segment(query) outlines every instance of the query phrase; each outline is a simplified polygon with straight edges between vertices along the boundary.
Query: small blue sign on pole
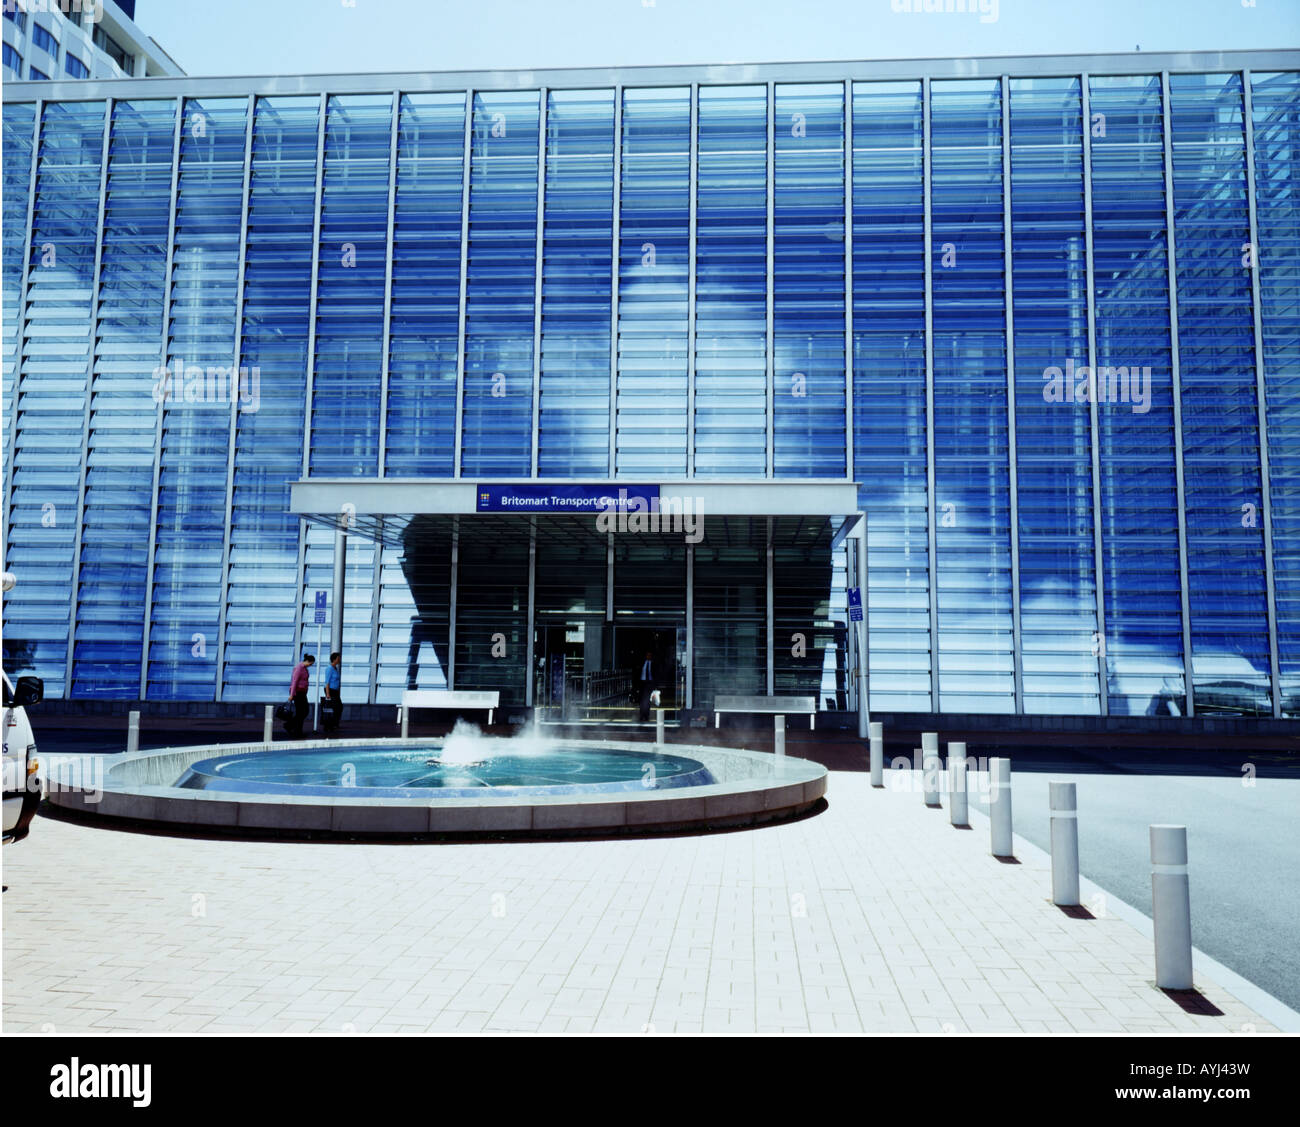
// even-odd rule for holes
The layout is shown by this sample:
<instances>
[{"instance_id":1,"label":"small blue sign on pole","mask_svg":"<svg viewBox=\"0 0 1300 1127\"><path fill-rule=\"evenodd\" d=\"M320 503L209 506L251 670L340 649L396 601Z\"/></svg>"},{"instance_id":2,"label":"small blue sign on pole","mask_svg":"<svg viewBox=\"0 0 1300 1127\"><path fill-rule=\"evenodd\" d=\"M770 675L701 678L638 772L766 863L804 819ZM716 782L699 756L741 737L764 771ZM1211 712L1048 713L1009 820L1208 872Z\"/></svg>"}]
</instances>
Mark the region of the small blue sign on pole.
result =
<instances>
[{"instance_id":1,"label":"small blue sign on pole","mask_svg":"<svg viewBox=\"0 0 1300 1127\"><path fill-rule=\"evenodd\" d=\"M327 622L327 591L319 590L315 592L315 614L314 623L321 626Z\"/></svg>"},{"instance_id":2,"label":"small blue sign on pole","mask_svg":"<svg viewBox=\"0 0 1300 1127\"><path fill-rule=\"evenodd\" d=\"M863 621L864 616L863 611L861 595L861 589L858 587L847 587L847 598L850 621Z\"/></svg>"}]
</instances>

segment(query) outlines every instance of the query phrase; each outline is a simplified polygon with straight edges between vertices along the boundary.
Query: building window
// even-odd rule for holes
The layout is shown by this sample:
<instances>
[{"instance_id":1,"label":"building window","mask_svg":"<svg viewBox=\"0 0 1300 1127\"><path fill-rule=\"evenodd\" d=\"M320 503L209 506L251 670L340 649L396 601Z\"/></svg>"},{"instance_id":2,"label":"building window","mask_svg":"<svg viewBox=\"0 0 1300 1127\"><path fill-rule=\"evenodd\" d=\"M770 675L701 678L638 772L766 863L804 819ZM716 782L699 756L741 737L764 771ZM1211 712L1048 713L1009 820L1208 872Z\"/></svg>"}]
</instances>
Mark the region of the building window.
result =
<instances>
[{"instance_id":1,"label":"building window","mask_svg":"<svg viewBox=\"0 0 1300 1127\"><path fill-rule=\"evenodd\" d=\"M46 28L40 25L34 25L32 32L32 42L34 46L45 51L53 57L57 58L59 47L58 39Z\"/></svg>"},{"instance_id":2,"label":"building window","mask_svg":"<svg viewBox=\"0 0 1300 1127\"><path fill-rule=\"evenodd\" d=\"M29 80L36 81L43 81L49 79L49 75L34 66L29 66Z\"/></svg>"},{"instance_id":3,"label":"building window","mask_svg":"<svg viewBox=\"0 0 1300 1127\"><path fill-rule=\"evenodd\" d=\"M3 6L3 12L4 18L10 20L16 24L20 30L25 30L26 24L26 12L18 9L7 2Z\"/></svg>"},{"instance_id":4,"label":"building window","mask_svg":"<svg viewBox=\"0 0 1300 1127\"><path fill-rule=\"evenodd\" d=\"M96 25L93 30L92 38L94 45L107 54L122 70L130 72L131 55L105 32L100 27Z\"/></svg>"},{"instance_id":5,"label":"building window","mask_svg":"<svg viewBox=\"0 0 1300 1127\"><path fill-rule=\"evenodd\" d=\"M13 47L8 44L3 44L3 66L12 69L16 75L21 76L23 62L22 57Z\"/></svg>"},{"instance_id":6,"label":"building window","mask_svg":"<svg viewBox=\"0 0 1300 1127\"><path fill-rule=\"evenodd\" d=\"M65 59L65 69L66 73L75 78L87 78L90 72L86 65L79 59L69 54Z\"/></svg>"}]
</instances>

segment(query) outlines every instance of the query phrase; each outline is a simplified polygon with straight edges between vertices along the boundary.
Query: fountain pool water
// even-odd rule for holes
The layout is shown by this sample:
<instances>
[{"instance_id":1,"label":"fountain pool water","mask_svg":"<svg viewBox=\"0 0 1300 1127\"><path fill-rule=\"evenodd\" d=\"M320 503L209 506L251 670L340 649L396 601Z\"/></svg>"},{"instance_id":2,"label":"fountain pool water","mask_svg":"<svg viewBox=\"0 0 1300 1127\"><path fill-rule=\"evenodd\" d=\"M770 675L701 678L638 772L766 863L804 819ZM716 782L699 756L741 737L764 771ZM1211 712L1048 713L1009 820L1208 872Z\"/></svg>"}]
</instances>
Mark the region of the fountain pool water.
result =
<instances>
[{"instance_id":1,"label":"fountain pool water","mask_svg":"<svg viewBox=\"0 0 1300 1127\"><path fill-rule=\"evenodd\" d=\"M179 788L251 794L343 795L406 798L482 796L487 790L498 796L602 794L716 784L717 780L699 760L651 751L630 751L570 744L538 750L515 750L507 740L488 741L502 746L473 759L448 754L436 745L412 748L384 746L275 751L212 758L193 763L176 782Z\"/></svg>"},{"instance_id":2,"label":"fountain pool water","mask_svg":"<svg viewBox=\"0 0 1300 1127\"><path fill-rule=\"evenodd\" d=\"M165 832L201 830L245 837L443 839L459 835L552 836L616 834L747 825L795 816L818 803L826 790L826 770L815 763L769 752L678 744L546 739L529 730L511 739L490 738L462 722L444 739L368 739L170 748L111 757L66 757L51 766L46 782L48 801L71 817Z\"/></svg>"}]
</instances>

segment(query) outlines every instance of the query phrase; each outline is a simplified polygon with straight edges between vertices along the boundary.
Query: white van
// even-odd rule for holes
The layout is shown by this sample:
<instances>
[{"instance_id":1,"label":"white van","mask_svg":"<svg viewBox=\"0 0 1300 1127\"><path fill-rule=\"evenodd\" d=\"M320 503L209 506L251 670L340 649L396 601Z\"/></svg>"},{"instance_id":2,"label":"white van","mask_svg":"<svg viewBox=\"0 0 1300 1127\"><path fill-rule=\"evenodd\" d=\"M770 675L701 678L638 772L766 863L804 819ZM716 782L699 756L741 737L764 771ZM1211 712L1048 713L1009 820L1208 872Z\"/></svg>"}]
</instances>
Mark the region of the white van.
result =
<instances>
[{"instance_id":1,"label":"white van","mask_svg":"<svg viewBox=\"0 0 1300 1127\"><path fill-rule=\"evenodd\" d=\"M26 836L42 796L39 777L39 767L32 729L25 708L43 699L43 681L37 676L21 676L14 685L7 674L0 670L3 681L3 715L0 721L0 729L3 733L3 840L5 844L18 841ZM3 588L6 592L13 587L13 576L7 573L3 576Z\"/></svg>"}]
</instances>

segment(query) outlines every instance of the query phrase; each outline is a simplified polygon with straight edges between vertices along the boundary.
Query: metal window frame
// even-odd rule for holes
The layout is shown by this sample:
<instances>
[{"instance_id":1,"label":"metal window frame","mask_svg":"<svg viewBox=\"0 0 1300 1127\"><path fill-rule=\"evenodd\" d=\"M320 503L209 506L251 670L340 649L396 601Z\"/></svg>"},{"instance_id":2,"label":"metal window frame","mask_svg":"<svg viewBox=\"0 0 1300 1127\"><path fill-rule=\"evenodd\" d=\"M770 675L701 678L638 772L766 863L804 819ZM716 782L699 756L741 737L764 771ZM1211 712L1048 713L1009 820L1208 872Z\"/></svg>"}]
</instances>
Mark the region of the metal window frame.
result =
<instances>
[{"instance_id":1,"label":"metal window frame","mask_svg":"<svg viewBox=\"0 0 1300 1127\"><path fill-rule=\"evenodd\" d=\"M470 190L473 153L474 88L465 89L465 117L462 162L461 238L460 249L456 381L453 450L453 480L462 478L464 393L465 377L467 297Z\"/></svg>"},{"instance_id":2,"label":"metal window frame","mask_svg":"<svg viewBox=\"0 0 1300 1127\"><path fill-rule=\"evenodd\" d=\"M697 198L699 187L698 166L699 162L698 119L699 82L692 82L690 86L689 137L688 293L687 298L687 400L686 477L693 480L695 473L696 321L697 271ZM688 703L691 698L692 673L688 667ZM690 558L693 566L693 545Z\"/></svg>"},{"instance_id":3,"label":"metal window frame","mask_svg":"<svg viewBox=\"0 0 1300 1127\"><path fill-rule=\"evenodd\" d=\"M382 539L377 538L372 541L374 555L372 599L370 625L370 669L368 703L372 704L376 703L378 693L380 608L383 586L382 582L384 543Z\"/></svg>"},{"instance_id":4,"label":"metal window frame","mask_svg":"<svg viewBox=\"0 0 1300 1127\"><path fill-rule=\"evenodd\" d=\"M140 675L139 700L147 700L150 643L161 472L161 449L166 410L165 402L159 402L156 411L146 572ZM176 100L176 119L174 127L167 244L164 279L161 327L160 362L163 367L167 366L170 342L171 304L175 258L175 239L181 156L181 144L187 99L179 96Z\"/></svg>"},{"instance_id":5,"label":"metal window frame","mask_svg":"<svg viewBox=\"0 0 1300 1127\"><path fill-rule=\"evenodd\" d=\"M8 436L5 458L3 487L4 505L0 517L4 549L7 555L10 545L9 536L11 527L10 514L13 502L14 461L19 417L18 403L20 396L28 321L28 282L32 269L32 244L37 177L40 152L41 131L45 103L39 99L33 105L33 119L31 160L25 216L25 240L22 251L22 270L15 321L14 362L12 401L5 405L6 418L4 422Z\"/></svg>"},{"instance_id":6,"label":"metal window frame","mask_svg":"<svg viewBox=\"0 0 1300 1127\"><path fill-rule=\"evenodd\" d=\"M380 399L377 468L377 476L382 479L386 476L389 383L391 344L391 326L396 184L402 92L394 89L392 96L386 236L386 250L381 347Z\"/></svg>"},{"instance_id":7,"label":"metal window frame","mask_svg":"<svg viewBox=\"0 0 1300 1127\"><path fill-rule=\"evenodd\" d=\"M619 289L621 270L621 211L623 86L614 88L614 119L612 145L611 283L608 460L608 474L612 479L617 473L617 411L619 335Z\"/></svg>"},{"instance_id":8,"label":"metal window frame","mask_svg":"<svg viewBox=\"0 0 1300 1127\"><path fill-rule=\"evenodd\" d=\"M844 256L845 350L845 466L847 480L853 481L855 473L854 376L853 197L853 82L846 77L843 81L844 96L843 121Z\"/></svg>"},{"instance_id":9,"label":"metal window frame","mask_svg":"<svg viewBox=\"0 0 1300 1127\"><path fill-rule=\"evenodd\" d=\"M775 622L774 613L774 568L773 517L765 517L766 531L766 661L766 687L767 695L774 695L775 690L774 683Z\"/></svg>"},{"instance_id":10,"label":"metal window frame","mask_svg":"<svg viewBox=\"0 0 1300 1127\"><path fill-rule=\"evenodd\" d=\"M216 672L215 701L223 700L224 678L225 640L230 589L229 576L233 515L233 502L239 410L239 396L234 394L243 352L243 314L245 291L246 259L250 202L252 150L256 104L255 96L250 94L247 101L243 177L241 192L241 212L234 324L234 358L228 439L224 521L220 575L220 596L216 650Z\"/></svg>"},{"instance_id":11,"label":"metal window frame","mask_svg":"<svg viewBox=\"0 0 1300 1127\"><path fill-rule=\"evenodd\" d=\"M770 80L766 83L766 116L767 136L766 159L766 396L765 478L774 479L775 405L774 308L774 197L775 189L774 166L775 102L775 83ZM770 664L769 660L769 694L771 690Z\"/></svg>"},{"instance_id":12,"label":"metal window frame","mask_svg":"<svg viewBox=\"0 0 1300 1127\"><path fill-rule=\"evenodd\" d=\"M397 87L408 93L440 93L471 89L486 91L517 91L542 82L552 89L612 86L666 87L698 82L714 85L752 85L772 81L801 83L834 82L844 79L887 81L929 78L997 78L1004 74L1027 77L1056 77L1086 72L1096 75L1154 74L1164 70L1182 73L1220 73L1247 68L1260 71L1295 70L1300 54L1294 48L1226 51L1081 53L1031 56L1002 55L821 62L780 61L669 66L508 69L213 77L174 75L143 78L25 81L4 84L3 101L81 101L113 96L126 100L139 97L205 97L248 94L385 94Z\"/></svg>"},{"instance_id":13,"label":"metal window frame","mask_svg":"<svg viewBox=\"0 0 1300 1127\"><path fill-rule=\"evenodd\" d=\"M313 235L311 272L309 292L309 314L304 395L304 442L302 466L302 478L310 477L311 424L314 402L314 383L318 285L324 170L324 157L329 95L322 91L318 107L318 128L314 196ZM305 586L305 560L310 522L300 517L299 532L294 640L294 654L295 660L303 645Z\"/></svg>"},{"instance_id":14,"label":"metal window frame","mask_svg":"<svg viewBox=\"0 0 1300 1127\"><path fill-rule=\"evenodd\" d=\"M1014 304L1014 263L1012 245L1012 217L1011 194L1012 185L1009 74L1001 77L1001 112L1005 319L1007 391L1010 547L1011 557L1014 709L1016 715L1023 715L1023 665L1019 531L1017 418Z\"/></svg>"},{"instance_id":15,"label":"metal window frame","mask_svg":"<svg viewBox=\"0 0 1300 1127\"><path fill-rule=\"evenodd\" d=\"M526 632L525 706L530 708L534 707L534 682L536 615L536 565L537 543L537 517L530 514L528 532L529 541L528 548L527 614Z\"/></svg>"},{"instance_id":16,"label":"metal window frame","mask_svg":"<svg viewBox=\"0 0 1300 1127\"><path fill-rule=\"evenodd\" d=\"M457 594L459 570L459 548L460 516L452 516L452 535L449 583L449 621L448 644L448 664L445 672L448 691L454 690L455 686L457 616Z\"/></svg>"},{"instance_id":17,"label":"metal window frame","mask_svg":"<svg viewBox=\"0 0 1300 1127\"><path fill-rule=\"evenodd\" d=\"M534 479L538 477L540 446L540 404L542 321L542 290L543 286L546 177L548 166L548 117L550 88L543 86L539 92L539 105L535 242L534 315L532 350L531 425L530 444L531 448L530 477Z\"/></svg>"},{"instance_id":18,"label":"metal window frame","mask_svg":"<svg viewBox=\"0 0 1300 1127\"><path fill-rule=\"evenodd\" d=\"M85 387L78 476L77 500L67 638L65 655L64 696L69 700L73 695L73 670L77 619L80 606L79 583L84 521L89 438L94 392L94 372L100 310L100 288L104 239L104 227L111 131L114 111L119 99L108 97L105 101L105 113L101 144L100 173L95 252L91 286L88 351L85 373Z\"/></svg>"},{"instance_id":19,"label":"metal window frame","mask_svg":"<svg viewBox=\"0 0 1300 1127\"><path fill-rule=\"evenodd\" d=\"M931 712L940 711L940 681L938 599L939 569L938 565L936 480L934 359L935 347L933 324L933 235L932 220L933 160L931 144L932 97L930 79L926 77L922 82L923 176L924 301L925 347L925 404L928 547L929 560L928 577L930 652Z\"/></svg>"},{"instance_id":20,"label":"metal window frame","mask_svg":"<svg viewBox=\"0 0 1300 1127\"><path fill-rule=\"evenodd\" d=\"M1262 253L1258 230L1256 177L1253 120L1252 71L1244 67L1240 72L1243 95L1243 140L1245 148L1249 226L1253 260L1250 273L1253 316L1257 418L1260 466L1262 526L1265 566L1272 714L1274 719L1281 719L1281 690L1276 601L1274 553L1272 538L1271 490L1272 486L1267 427L1267 393L1262 318L1262 300L1260 276Z\"/></svg>"},{"instance_id":21,"label":"metal window frame","mask_svg":"<svg viewBox=\"0 0 1300 1127\"><path fill-rule=\"evenodd\" d=\"M693 709L694 622L694 580L695 544L688 541L686 545L686 658L685 681L685 708Z\"/></svg>"},{"instance_id":22,"label":"metal window frame","mask_svg":"<svg viewBox=\"0 0 1300 1127\"><path fill-rule=\"evenodd\" d=\"M1108 630L1106 612L1100 457L1100 391L1089 396L1094 564L1094 583L1097 619L1097 636L1100 640L1096 657L1097 662L1100 716L1109 716L1109 661L1107 653ZM1096 387L1096 322L1091 155L1090 74L1085 71L1080 76L1081 114L1087 316L1088 364Z\"/></svg>"},{"instance_id":23,"label":"metal window frame","mask_svg":"<svg viewBox=\"0 0 1300 1127\"><path fill-rule=\"evenodd\" d=\"M1192 643L1182 416L1176 236L1176 224L1172 151L1172 118L1169 83L1169 71L1160 72L1167 262L1167 285L1169 297L1169 327L1171 354L1171 386L1173 415L1181 617L1186 711L1188 716L1195 716L1194 681L1192 670Z\"/></svg>"}]
</instances>

